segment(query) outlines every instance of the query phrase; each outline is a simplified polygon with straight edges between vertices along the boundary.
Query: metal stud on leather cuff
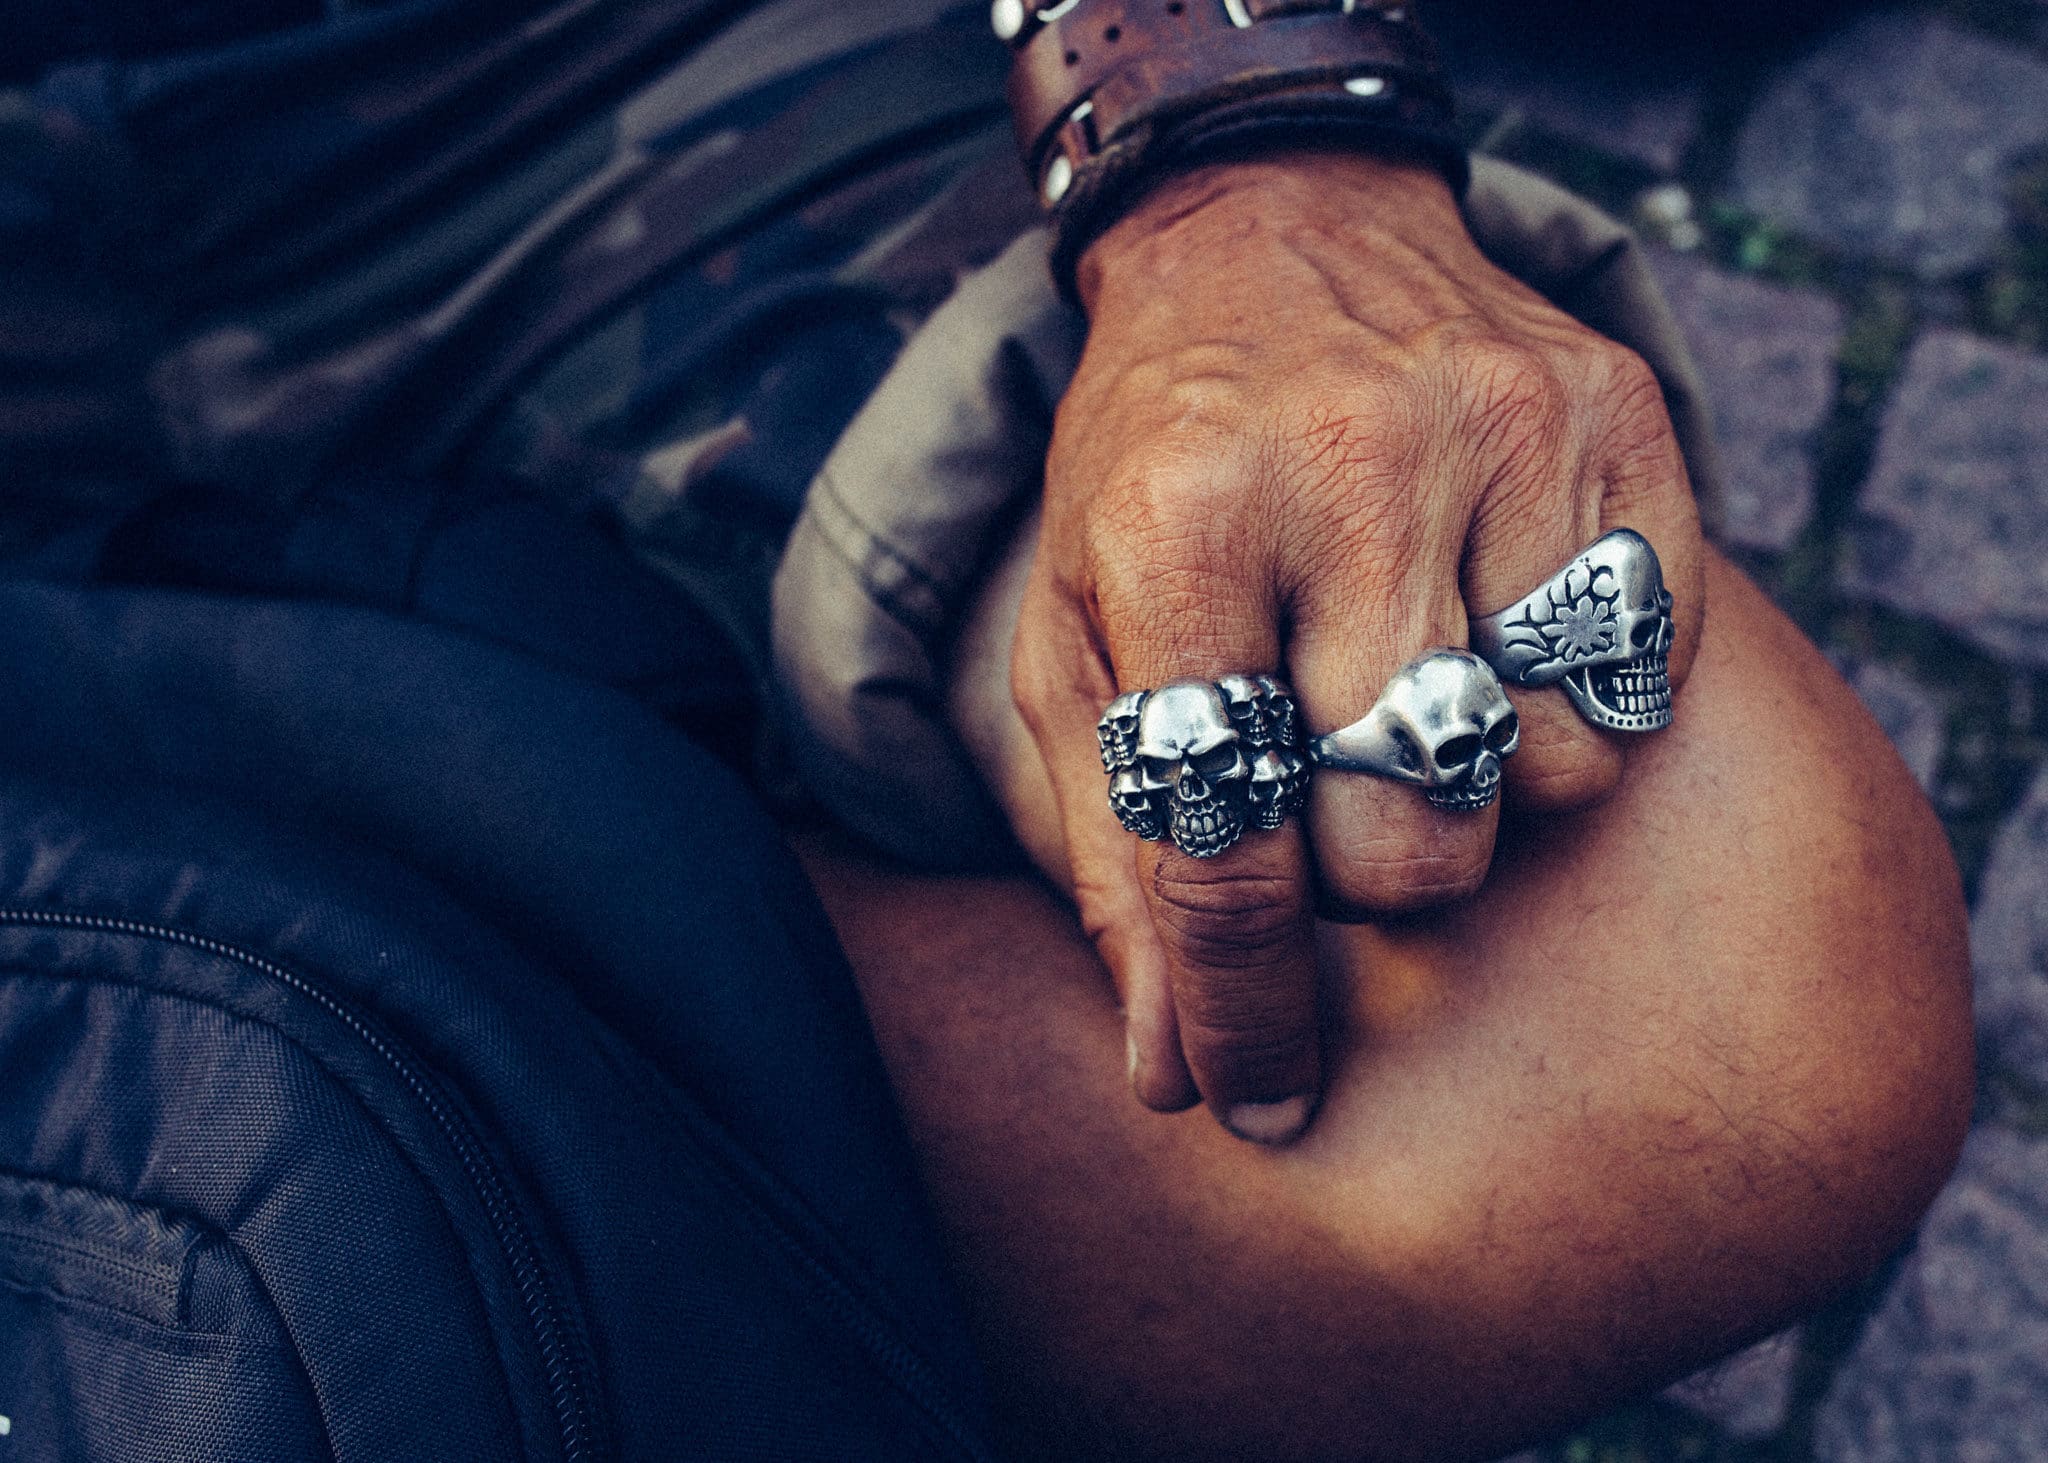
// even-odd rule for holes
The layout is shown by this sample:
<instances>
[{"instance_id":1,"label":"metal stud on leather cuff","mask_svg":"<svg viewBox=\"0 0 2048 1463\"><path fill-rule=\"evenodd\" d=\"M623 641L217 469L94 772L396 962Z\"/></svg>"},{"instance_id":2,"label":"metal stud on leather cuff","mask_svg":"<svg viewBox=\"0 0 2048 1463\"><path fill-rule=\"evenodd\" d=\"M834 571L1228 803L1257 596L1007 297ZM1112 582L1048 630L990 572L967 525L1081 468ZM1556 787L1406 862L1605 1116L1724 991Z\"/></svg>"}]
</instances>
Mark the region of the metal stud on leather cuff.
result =
<instances>
[{"instance_id":1,"label":"metal stud on leather cuff","mask_svg":"<svg viewBox=\"0 0 2048 1463\"><path fill-rule=\"evenodd\" d=\"M1227 150L1270 146L1382 144L1425 157L1462 189L1466 163L1451 127L1451 101L1433 47L1403 0L1065 0L1041 9L1024 0L994 0L991 23L1016 53L1008 91L1020 150L1056 229L1055 270L1064 276L1087 241L1113 221L1156 176Z\"/></svg>"}]
</instances>

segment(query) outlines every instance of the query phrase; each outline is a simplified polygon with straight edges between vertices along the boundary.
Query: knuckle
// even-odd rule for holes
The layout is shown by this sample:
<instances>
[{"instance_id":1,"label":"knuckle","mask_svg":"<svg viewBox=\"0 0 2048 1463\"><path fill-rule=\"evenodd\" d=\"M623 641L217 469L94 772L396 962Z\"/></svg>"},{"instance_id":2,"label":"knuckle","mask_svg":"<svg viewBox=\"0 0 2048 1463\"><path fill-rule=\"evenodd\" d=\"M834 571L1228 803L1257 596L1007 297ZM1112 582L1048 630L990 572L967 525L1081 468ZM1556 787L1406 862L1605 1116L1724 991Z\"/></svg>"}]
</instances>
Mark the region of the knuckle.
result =
<instances>
[{"instance_id":1,"label":"knuckle","mask_svg":"<svg viewBox=\"0 0 2048 1463\"><path fill-rule=\"evenodd\" d=\"M1291 474L1301 487L1313 492L1340 490L1384 475L1396 436L1387 422L1349 407L1331 404L1310 409L1302 430L1286 448L1294 459Z\"/></svg>"},{"instance_id":2,"label":"knuckle","mask_svg":"<svg viewBox=\"0 0 2048 1463\"><path fill-rule=\"evenodd\" d=\"M1589 727L1567 739L1562 735L1555 746L1530 745L1526 739L1521 753L1511 760L1506 771L1513 785L1513 800L1523 809L1551 812L1584 809L1600 804L1619 789L1626 759L1623 750Z\"/></svg>"},{"instance_id":3,"label":"knuckle","mask_svg":"<svg viewBox=\"0 0 2048 1463\"><path fill-rule=\"evenodd\" d=\"M1304 1014L1296 1016L1273 1000L1247 1006L1219 999L1206 1001L1188 992L1176 998L1180 1007L1182 1045L1188 1061L1208 1089L1256 1088L1274 1086L1273 1078L1285 1074L1299 1062L1303 1050L1314 1042L1314 1032L1307 1001L1288 1002L1287 1007L1301 1006Z\"/></svg>"},{"instance_id":4,"label":"knuckle","mask_svg":"<svg viewBox=\"0 0 2048 1463\"><path fill-rule=\"evenodd\" d=\"M1644 359L1632 350L1602 341L1594 356L1595 400L1599 403L1600 423L1596 454L1608 464L1607 476L1619 491L1651 492L1680 487L1686 480L1683 462L1665 402L1662 383Z\"/></svg>"},{"instance_id":5,"label":"knuckle","mask_svg":"<svg viewBox=\"0 0 2048 1463\"><path fill-rule=\"evenodd\" d=\"M1328 875L1332 905L1338 910L1365 915L1403 913L1455 902L1476 893L1485 879L1490 859L1489 850L1482 847L1466 851L1391 851L1354 856Z\"/></svg>"},{"instance_id":6,"label":"knuckle","mask_svg":"<svg viewBox=\"0 0 2048 1463\"><path fill-rule=\"evenodd\" d=\"M1111 536L1141 539L1157 527L1178 528L1186 519L1213 505L1218 495L1213 478L1199 456L1173 441L1155 436L1109 460L1089 505L1087 527L1092 541Z\"/></svg>"},{"instance_id":7,"label":"knuckle","mask_svg":"<svg viewBox=\"0 0 2048 1463\"><path fill-rule=\"evenodd\" d=\"M1240 348L1222 343L1177 353L1166 363L1162 378L1148 384L1147 394L1157 405L1168 439L1199 444L1229 434L1244 418L1248 408L1243 381L1258 370L1256 362L1245 358Z\"/></svg>"},{"instance_id":8,"label":"knuckle","mask_svg":"<svg viewBox=\"0 0 2048 1463\"><path fill-rule=\"evenodd\" d=\"M1294 594L1318 580L1354 581L1376 577L1384 567L1410 564L1423 547L1429 517L1416 509L1413 488L1431 444L1428 425L1412 392L1390 392L1371 400L1334 401L1313 410L1270 449L1275 460L1273 480L1288 485L1284 542L1293 580L1285 590Z\"/></svg>"},{"instance_id":9,"label":"knuckle","mask_svg":"<svg viewBox=\"0 0 2048 1463\"><path fill-rule=\"evenodd\" d=\"M1230 464L1213 459L1205 464L1152 469L1138 482L1117 488L1086 548L1091 606L1110 660L1121 667L1132 653L1169 651L1184 659L1209 655L1211 639L1222 654L1243 630L1241 605L1270 591L1253 572L1265 540L1255 530L1248 498Z\"/></svg>"},{"instance_id":10,"label":"knuckle","mask_svg":"<svg viewBox=\"0 0 2048 1463\"><path fill-rule=\"evenodd\" d=\"M1125 459L1110 475L1097 501L1087 545L1088 567L1097 585L1112 584L1133 576L1145 581L1157 573L1199 573L1225 555L1234 539L1245 496L1237 475L1218 453L1200 453L1177 446L1162 446Z\"/></svg>"},{"instance_id":11,"label":"knuckle","mask_svg":"<svg viewBox=\"0 0 2048 1463\"><path fill-rule=\"evenodd\" d=\"M1662 383L1645 359L1632 349L1603 339L1594 344L1591 354L1592 377L1597 396L1615 416L1623 418L1644 418L1661 421L1665 415Z\"/></svg>"},{"instance_id":12,"label":"knuckle","mask_svg":"<svg viewBox=\"0 0 2048 1463\"><path fill-rule=\"evenodd\" d=\"M1354 379L1304 382L1298 398L1306 404L1281 422L1266 448L1280 461L1274 477L1300 490L1349 492L1401 478L1420 450L1427 434L1415 393L1396 384L1391 390Z\"/></svg>"},{"instance_id":13,"label":"knuckle","mask_svg":"<svg viewBox=\"0 0 2048 1463\"><path fill-rule=\"evenodd\" d=\"M1190 965L1217 972L1251 972L1270 968L1289 943L1306 936L1306 913L1300 890L1289 881L1264 874L1236 873L1169 856L1162 860L1151 881L1156 920L1162 935Z\"/></svg>"},{"instance_id":14,"label":"knuckle","mask_svg":"<svg viewBox=\"0 0 2048 1463\"><path fill-rule=\"evenodd\" d=\"M1466 343L1459 350L1457 387L1466 405L1468 441L1487 460L1515 462L1552 461L1566 441L1572 398L1563 374L1547 351L1508 340L1488 338Z\"/></svg>"}]
</instances>

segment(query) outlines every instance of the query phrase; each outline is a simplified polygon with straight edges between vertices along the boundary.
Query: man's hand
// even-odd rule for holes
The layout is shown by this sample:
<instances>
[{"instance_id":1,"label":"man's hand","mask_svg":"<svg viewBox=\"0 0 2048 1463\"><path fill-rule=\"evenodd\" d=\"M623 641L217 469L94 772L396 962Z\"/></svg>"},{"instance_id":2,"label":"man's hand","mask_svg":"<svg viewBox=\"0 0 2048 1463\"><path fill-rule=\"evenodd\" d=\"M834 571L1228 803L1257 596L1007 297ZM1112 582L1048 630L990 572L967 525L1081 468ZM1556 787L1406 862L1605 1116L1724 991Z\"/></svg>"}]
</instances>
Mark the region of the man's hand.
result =
<instances>
[{"instance_id":1,"label":"man's hand","mask_svg":"<svg viewBox=\"0 0 2048 1463\"><path fill-rule=\"evenodd\" d=\"M1466 644L1468 621L1520 598L1608 527L1636 527L1656 546L1675 602L1674 684L1682 683L1697 644L1703 606L1702 554L1693 502L1655 378L1639 358L1556 310L1478 254L1441 179L1424 169L1351 155L1300 154L1206 168L1164 184L1084 254L1078 279L1092 322L1084 359L1059 412L1048 467L1042 539L1017 634L1012 687L1057 791L1077 905L1124 998L1135 1090L1148 1106L1175 1111L1202 1099L1239 1136L1282 1143L1305 1127L1319 1087L1312 911L1358 920L1465 896L1482 882L1499 813L1438 812L1407 785L1326 770L1315 778L1305 824L1246 836L1208 861L1131 837L1109 811L1094 724L1115 694L1181 677L1272 671L1292 681L1309 728L1322 733L1362 716L1395 670L1428 646ZM1523 808L1565 809L1597 801L1618 785L1626 745L1581 721L1560 690L1515 690L1523 745L1508 766L1507 797Z\"/></svg>"}]
</instances>

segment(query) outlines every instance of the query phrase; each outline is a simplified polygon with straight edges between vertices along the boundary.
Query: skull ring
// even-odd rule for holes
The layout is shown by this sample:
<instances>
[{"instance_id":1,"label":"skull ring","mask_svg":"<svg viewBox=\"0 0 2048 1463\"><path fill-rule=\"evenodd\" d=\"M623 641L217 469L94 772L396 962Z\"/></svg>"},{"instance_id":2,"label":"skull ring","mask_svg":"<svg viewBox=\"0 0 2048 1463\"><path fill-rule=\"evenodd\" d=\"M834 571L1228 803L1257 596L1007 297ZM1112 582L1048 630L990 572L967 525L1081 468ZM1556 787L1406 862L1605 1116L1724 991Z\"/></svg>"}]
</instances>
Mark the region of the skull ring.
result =
<instances>
[{"instance_id":1,"label":"skull ring","mask_svg":"<svg viewBox=\"0 0 2048 1463\"><path fill-rule=\"evenodd\" d=\"M1305 802L1309 765L1298 748L1299 718L1292 694L1272 676L1230 674L1216 681L1178 680L1152 690L1128 691L1112 701L1097 725L1102 762L1110 778L1109 804L1124 827L1149 842L1168 836L1184 853L1204 859L1224 852L1250 827L1276 829Z\"/></svg>"},{"instance_id":2,"label":"skull ring","mask_svg":"<svg viewBox=\"0 0 2048 1463\"><path fill-rule=\"evenodd\" d=\"M1596 540L1549 580L1507 608L1471 623L1472 647L1508 681L1535 688L1560 683L1579 713L1596 726L1622 732L1650 732L1669 725L1673 714L1667 659L1673 634L1672 597L1664 587L1659 560L1648 540L1631 530L1617 529Z\"/></svg>"},{"instance_id":3,"label":"skull ring","mask_svg":"<svg viewBox=\"0 0 2048 1463\"><path fill-rule=\"evenodd\" d=\"M1477 811L1491 804L1499 793L1503 762L1519 745L1519 721L1493 670L1476 656L1462 649L1440 648L1425 652L1395 674L1372 709L1356 723L1311 741L1308 752L1313 763L1337 770L1365 772L1420 786L1431 805L1450 811Z\"/></svg>"}]
</instances>

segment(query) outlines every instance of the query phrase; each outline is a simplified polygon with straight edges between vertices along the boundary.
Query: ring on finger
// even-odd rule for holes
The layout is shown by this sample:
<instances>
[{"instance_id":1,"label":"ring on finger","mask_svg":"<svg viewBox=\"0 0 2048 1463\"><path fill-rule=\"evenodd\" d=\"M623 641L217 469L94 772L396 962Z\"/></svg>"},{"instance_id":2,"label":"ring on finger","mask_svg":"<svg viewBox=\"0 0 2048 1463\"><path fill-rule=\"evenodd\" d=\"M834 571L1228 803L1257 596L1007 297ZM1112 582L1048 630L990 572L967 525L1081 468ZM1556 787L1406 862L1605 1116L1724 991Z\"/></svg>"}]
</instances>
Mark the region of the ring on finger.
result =
<instances>
[{"instance_id":1,"label":"ring on finger","mask_svg":"<svg viewBox=\"0 0 2048 1463\"><path fill-rule=\"evenodd\" d=\"M1479 811L1495 801L1500 788L1503 760L1519 746L1519 720L1492 668L1469 651L1444 646L1425 652L1395 673L1370 711L1351 725L1314 739L1309 745L1310 761L1328 769L1369 773L1419 786L1432 806L1449 811Z\"/></svg>"},{"instance_id":2,"label":"ring on finger","mask_svg":"<svg viewBox=\"0 0 2048 1463\"><path fill-rule=\"evenodd\" d=\"M1299 747L1299 713L1292 694L1279 680L1263 674L1231 674L1214 681L1186 679L1118 695L1099 720L1097 731L1112 811L1127 830L1150 842L1169 836L1180 851L1201 859L1226 851L1248 828L1277 829L1305 803L1310 767Z\"/></svg>"},{"instance_id":3,"label":"ring on finger","mask_svg":"<svg viewBox=\"0 0 2048 1463\"><path fill-rule=\"evenodd\" d=\"M1610 730L1641 733L1662 729L1673 720L1668 658L1673 633L1672 596L1664 587L1659 559L1646 538L1630 529L1617 529L1596 540L1544 583L1504 609L1472 621L1472 647L1509 682L1536 688L1560 683L1576 709L1590 723Z\"/></svg>"}]
</instances>

